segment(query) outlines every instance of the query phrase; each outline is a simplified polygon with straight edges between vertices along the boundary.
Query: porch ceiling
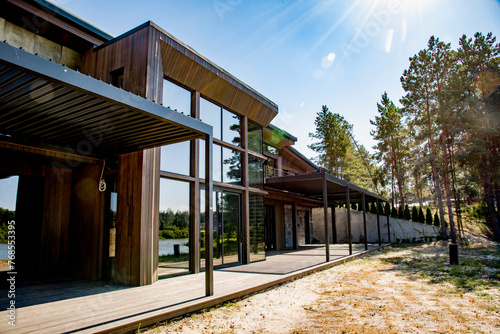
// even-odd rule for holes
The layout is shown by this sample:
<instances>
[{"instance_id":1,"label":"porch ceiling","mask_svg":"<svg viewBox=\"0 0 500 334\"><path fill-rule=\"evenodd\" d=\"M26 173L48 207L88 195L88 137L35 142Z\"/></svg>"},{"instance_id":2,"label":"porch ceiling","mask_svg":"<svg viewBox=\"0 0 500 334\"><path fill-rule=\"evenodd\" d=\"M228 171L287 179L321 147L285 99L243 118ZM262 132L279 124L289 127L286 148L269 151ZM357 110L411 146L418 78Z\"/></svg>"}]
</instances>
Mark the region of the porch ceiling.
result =
<instances>
[{"instance_id":1,"label":"porch ceiling","mask_svg":"<svg viewBox=\"0 0 500 334\"><path fill-rule=\"evenodd\" d=\"M60 151L76 153L86 156L102 157L114 154L121 154L202 137L213 132L211 126L113 86L11 46L5 42L0 44L0 140L43 147L53 148Z\"/></svg>"},{"instance_id":2,"label":"porch ceiling","mask_svg":"<svg viewBox=\"0 0 500 334\"><path fill-rule=\"evenodd\" d=\"M268 178L264 181L267 189L275 189L314 199L323 200L323 179L326 179L328 202L342 204L346 203L346 198L347 188L349 188L351 202L361 202L364 193L367 202L374 202L378 199L387 203L387 199L338 178L324 172L318 172L306 174Z\"/></svg>"}]
</instances>

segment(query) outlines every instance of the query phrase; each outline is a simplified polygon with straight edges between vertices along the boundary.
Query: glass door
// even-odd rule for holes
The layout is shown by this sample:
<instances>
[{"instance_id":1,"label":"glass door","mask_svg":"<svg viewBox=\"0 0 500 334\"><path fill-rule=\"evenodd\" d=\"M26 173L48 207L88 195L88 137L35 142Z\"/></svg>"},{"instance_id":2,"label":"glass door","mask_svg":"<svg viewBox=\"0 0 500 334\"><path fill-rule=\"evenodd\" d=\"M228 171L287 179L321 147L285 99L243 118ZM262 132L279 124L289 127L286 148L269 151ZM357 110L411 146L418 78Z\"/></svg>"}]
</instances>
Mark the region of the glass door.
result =
<instances>
[{"instance_id":1,"label":"glass door","mask_svg":"<svg viewBox=\"0 0 500 334\"><path fill-rule=\"evenodd\" d=\"M242 244L241 240L240 195L238 194L221 191L216 191L214 194L214 206L213 219L214 265L231 265L241 263L241 254Z\"/></svg>"}]
</instances>

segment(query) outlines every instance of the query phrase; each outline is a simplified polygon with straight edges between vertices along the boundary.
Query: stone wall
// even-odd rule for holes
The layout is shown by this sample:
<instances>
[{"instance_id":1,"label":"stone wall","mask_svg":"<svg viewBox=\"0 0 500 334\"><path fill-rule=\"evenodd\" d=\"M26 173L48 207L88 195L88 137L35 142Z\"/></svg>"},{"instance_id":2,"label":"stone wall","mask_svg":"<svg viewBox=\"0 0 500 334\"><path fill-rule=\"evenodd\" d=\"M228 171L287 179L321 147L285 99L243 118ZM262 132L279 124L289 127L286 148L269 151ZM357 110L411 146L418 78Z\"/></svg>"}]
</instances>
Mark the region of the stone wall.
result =
<instances>
[{"instance_id":1,"label":"stone wall","mask_svg":"<svg viewBox=\"0 0 500 334\"><path fill-rule=\"evenodd\" d=\"M390 218L389 224L390 228L390 241L394 242L398 240L408 239L409 241L433 237L434 238L439 235L439 227L417 223L400 219ZM359 211L350 210L351 218L351 238L353 243L364 243L365 237L363 222L363 213ZM348 243L347 224L347 209L335 209L336 243ZM367 239L368 243L378 243L378 233L377 214L366 213ZM324 244L324 237L323 208L317 208L313 210L315 238ZM379 216L380 228L380 237L382 242L389 242L388 234L387 221L387 216ZM331 216L329 211L329 219L331 227ZM332 242L332 238L330 233L330 242ZM319 234L323 231L323 235Z\"/></svg>"}]
</instances>

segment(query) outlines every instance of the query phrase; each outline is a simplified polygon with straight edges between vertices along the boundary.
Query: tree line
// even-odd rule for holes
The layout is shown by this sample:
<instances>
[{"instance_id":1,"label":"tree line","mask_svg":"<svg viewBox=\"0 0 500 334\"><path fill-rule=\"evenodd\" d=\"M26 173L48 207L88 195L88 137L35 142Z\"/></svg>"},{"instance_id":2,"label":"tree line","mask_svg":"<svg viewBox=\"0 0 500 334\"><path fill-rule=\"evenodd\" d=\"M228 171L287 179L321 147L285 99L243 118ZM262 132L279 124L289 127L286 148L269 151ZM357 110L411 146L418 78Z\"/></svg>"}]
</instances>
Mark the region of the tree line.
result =
<instances>
[{"instance_id":1,"label":"tree line","mask_svg":"<svg viewBox=\"0 0 500 334\"><path fill-rule=\"evenodd\" d=\"M377 116L369 122L375 127L370 133L376 142L373 154L369 154L365 148L357 143L352 134L352 127L343 116L332 112L324 105L315 120L316 131L309 136L316 141L308 147L319 154L315 161L335 176L391 198L393 205L403 209L411 201L423 206L428 199L435 200L443 239L447 239L447 224L449 224L451 242L456 243L456 230L460 225L464 204L480 203L485 209L487 219L495 239L500 241L499 213L500 205L499 169L500 119L500 46L492 34L476 33L472 39L464 35L459 40L457 49L435 37L431 36L426 47L409 59L410 64L401 77L401 83L405 93L397 107L385 91L377 105Z\"/></svg>"}]
</instances>

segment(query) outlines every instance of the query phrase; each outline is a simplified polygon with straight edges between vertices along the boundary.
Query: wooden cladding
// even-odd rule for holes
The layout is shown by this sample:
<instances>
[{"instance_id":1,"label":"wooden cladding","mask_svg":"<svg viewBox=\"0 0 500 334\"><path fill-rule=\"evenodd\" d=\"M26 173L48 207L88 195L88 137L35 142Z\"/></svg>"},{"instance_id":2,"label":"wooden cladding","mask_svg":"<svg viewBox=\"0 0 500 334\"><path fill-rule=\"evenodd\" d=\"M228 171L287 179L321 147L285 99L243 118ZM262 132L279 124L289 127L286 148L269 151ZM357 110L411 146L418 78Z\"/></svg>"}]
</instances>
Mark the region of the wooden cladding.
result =
<instances>
[{"instance_id":1,"label":"wooden cladding","mask_svg":"<svg viewBox=\"0 0 500 334\"><path fill-rule=\"evenodd\" d=\"M251 95L244 90L245 86L237 86L226 80L220 71L214 72L205 66L207 62L197 57L192 58L173 47L165 41L168 37L163 34L161 44L161 51L164 74L175 81L192 90L200 91L201 95L222 106L241 115L246 116L251 120L263 126L267 126L277 114L277 108L272 108L267 104Z\"/></svg>"},{"instance_id":2,"label":"wooden cladding","mask_svg":"<svg viewBox=\"0 0 500 334\"><path fill-rule=\"evenodd\" d=\"M158 225L159 203L159 148L121 155L119 159L118 184L118 201L115 270L115 278L118 283L130 285L144 285L154 283L158 278Z\"/></svg>"}]
</instances>

